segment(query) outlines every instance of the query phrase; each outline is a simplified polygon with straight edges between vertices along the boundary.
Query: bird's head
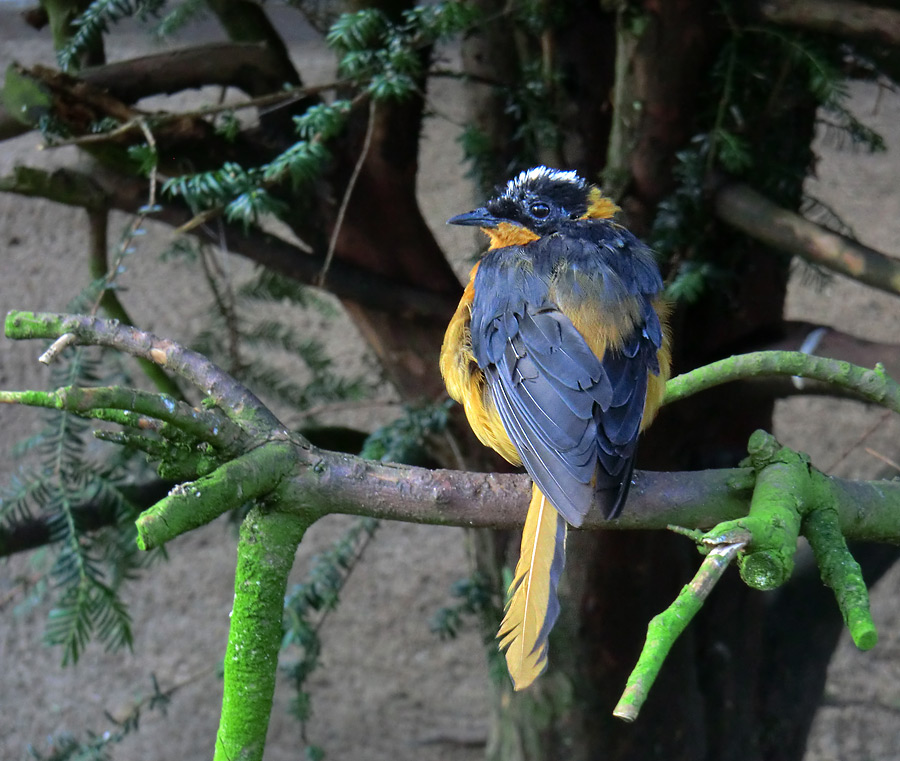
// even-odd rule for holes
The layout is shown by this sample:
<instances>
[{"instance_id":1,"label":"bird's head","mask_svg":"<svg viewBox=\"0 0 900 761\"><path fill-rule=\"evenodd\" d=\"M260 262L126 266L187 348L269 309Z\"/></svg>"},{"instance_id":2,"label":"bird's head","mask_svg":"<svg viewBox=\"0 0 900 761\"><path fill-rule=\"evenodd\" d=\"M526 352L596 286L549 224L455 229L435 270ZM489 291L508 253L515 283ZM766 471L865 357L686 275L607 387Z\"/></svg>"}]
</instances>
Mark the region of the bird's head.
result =
<instances>
[{"instance_id":1,"label":"bird's head","mask_svg":"<svg viewBox=\"0 0 900 761\"><path fill-rule=\"evenodd\" d=\"M558 231L564 223L587 218L611 218L619 209L615 203L603 196L600 190L573 171L565 171L539 166L522 172L503 187L482 207L449 219L448 224L479 226L491 239L491 247L523 244Z\"/></svg>"}]
</instances>

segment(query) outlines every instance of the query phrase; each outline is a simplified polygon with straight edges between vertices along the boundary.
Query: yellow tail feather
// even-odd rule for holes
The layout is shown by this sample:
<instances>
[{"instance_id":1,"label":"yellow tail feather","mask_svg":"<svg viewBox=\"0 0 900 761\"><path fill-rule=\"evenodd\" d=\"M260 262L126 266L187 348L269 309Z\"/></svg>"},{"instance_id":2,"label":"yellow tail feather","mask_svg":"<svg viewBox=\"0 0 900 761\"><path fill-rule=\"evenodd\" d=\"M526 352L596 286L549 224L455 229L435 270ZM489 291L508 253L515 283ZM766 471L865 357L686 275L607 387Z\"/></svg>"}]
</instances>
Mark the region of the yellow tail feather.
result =
<instances>
[{"instance_id":1,"label":"yellow tail feather","mask_svg":"<svg viewBox=\"0 0 900 761\"><path fill-rule=\"evenodd\" d=\"M556 590L564 563L566 523L535 485L523 532L520 556L509 592L505 615L497 636L500 640L500 650L506 649L506 661L515 689L520 690L530 685L547 667L548 635L559 613L559 606Z\"/></svg>"}]
</instances>

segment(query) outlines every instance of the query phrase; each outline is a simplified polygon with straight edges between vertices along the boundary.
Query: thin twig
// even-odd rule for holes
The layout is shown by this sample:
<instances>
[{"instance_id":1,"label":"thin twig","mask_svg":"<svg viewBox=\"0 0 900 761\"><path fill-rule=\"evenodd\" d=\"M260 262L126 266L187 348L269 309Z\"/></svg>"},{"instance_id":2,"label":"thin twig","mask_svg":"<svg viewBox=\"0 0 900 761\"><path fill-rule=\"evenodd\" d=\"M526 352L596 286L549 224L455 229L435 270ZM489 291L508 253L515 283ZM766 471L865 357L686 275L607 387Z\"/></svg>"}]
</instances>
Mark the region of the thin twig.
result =
<instances>
[{"instance_id":1,"label":"thin twig","mask_svg":"<svg viewBox=\"0 0 900 761\"><path fill-rule=\"evenodd\" d=\"M369 151L374 130L375 114L375 100L370 98L367 127L362 148L342 199L317 284L319 288L324 288L328 272L336 250L337 242L349 204L350 199Z\"/></svg>"},{"instance_id":2,"label":"thin twig","mask_svg":"<svg viewBox=\"0 0 900 761\"><path fill-rule=\"evenodd\" d=\"M49 348L39 356L38 361L49 366L59 355L63 351L70 346L75 344L76 340L76 336L71 333L66 333L53 342Z\"/></svg>"},{"instance_id":3,"label":"thin twig","mask_svg":"<svg viewBox=\"0 0 900 761\"><path fill-rule=\"evenodd\" d=\"M157 165L155 161L149 175L149 193L148 204L140 210L133 220L123 237L112 264L107 271L105 281L88 313L93 317L100 308L103 296L111 287L119 273L122 261L129 252L130 244L145 220L147 212L156 208L157 180ZM51 364L66 348L74 343L75 335L65 334L55 341L39 358L40 363ZM136 120L136 124L142 131L152 151L156 153L156 141L144 118L140 117Z\"/></svg>"},{"instance_id":4,"label":"thin twig","mask_svg":"<svg viewBox=\"0 0 900 761\"><path fill-rule=\"evenodd\" d=\"M865 447L865 452L888 465L900 473L900 463L897 463L896 461L869 447Z\"/></svg>"}]
</instances>

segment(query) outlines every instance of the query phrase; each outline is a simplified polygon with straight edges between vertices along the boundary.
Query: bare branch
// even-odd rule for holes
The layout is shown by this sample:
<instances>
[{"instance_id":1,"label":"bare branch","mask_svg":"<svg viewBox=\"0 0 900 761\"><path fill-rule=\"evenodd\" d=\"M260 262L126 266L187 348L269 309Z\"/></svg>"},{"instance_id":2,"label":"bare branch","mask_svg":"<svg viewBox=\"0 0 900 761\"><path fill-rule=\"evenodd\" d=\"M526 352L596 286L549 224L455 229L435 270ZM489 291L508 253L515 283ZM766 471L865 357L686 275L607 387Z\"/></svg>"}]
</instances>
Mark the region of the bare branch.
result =
<instances>
[{"instance_id":1,"label":"bare branch","mask_svg":"<svg viewBox=\"0 0 900 761\"><path fill-rule=\"evenodd\" d=\"M278 55L265 45L253 42L217 42L149 55L86 69L79 73L79 77L96 86L107 90L117 98L128 104L148 96L163 93L168 94L209 85L235 87L254 97L279 90L285 82Z\"/></svg>"},{"instance_id":2,"label":"bare branch","mask_svg":"<svg viewBox=\"0 0 900 761\"><path fill-rule=\"evenodd\" d=\"M900 294L900 261L892 257L825 229L773 203L743 183L723 182L714 191L714 207L717 215L725 222L757 240L845 275L873 287L895 294Z\"/></svg>"},{"instance_id":3,"label":"bare branch","mask_svg":"<svg viewBox=\"0 0 900 761\"><path fill-rule=\"evenodd\" d=\"M760 13L766 20L778 24L797 27L839 36L872 40L891 45L900 45L900 10L847 0L763 0L759 6Z\"/></svg>"}]
</instances>

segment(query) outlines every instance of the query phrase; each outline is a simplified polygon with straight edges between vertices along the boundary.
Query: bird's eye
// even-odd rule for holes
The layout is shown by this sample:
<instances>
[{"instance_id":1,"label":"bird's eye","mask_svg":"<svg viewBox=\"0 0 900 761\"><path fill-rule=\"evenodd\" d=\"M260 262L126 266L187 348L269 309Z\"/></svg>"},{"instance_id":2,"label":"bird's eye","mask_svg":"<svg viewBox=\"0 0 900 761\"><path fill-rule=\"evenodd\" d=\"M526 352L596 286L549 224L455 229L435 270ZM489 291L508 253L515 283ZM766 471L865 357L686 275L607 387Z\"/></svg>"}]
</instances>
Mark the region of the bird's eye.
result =
<instances>
[{"instance_id":1,"label":"bird's eye","mask_svg":"<svg viewBox=\"0 0 900 761\"><path fill-rule=\"evenodd\" d=\"M530 208L530 212L532 216L538 219L544 219L548 217L550 213L550 207L547 203L538 201L532 204Z\"/></svg>"}]
</instances>

